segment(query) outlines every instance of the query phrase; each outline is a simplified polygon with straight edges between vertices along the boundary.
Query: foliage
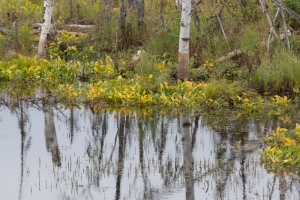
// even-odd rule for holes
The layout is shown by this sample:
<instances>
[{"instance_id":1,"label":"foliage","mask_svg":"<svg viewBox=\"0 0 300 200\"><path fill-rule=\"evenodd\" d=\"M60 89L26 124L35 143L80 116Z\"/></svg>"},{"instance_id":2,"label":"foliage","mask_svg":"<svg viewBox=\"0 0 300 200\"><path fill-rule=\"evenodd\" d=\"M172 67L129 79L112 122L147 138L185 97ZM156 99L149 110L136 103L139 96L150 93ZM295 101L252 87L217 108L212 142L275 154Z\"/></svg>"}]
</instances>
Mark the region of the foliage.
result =
<instances>
[{"instance_id":1,"label":"foliage","mask_svg":"<svg viewBox=\"0 0 300 200\"><path fill-rule=\"evenodd\" d=\"M172 1L145 1L145 17L143 26L139 26L137 22L137 8L126 6L126 28L118 25L120 8L116 1L107 6L105 1L87 3L87 1L81 0L74 1L72 18L68 0L62 0L55 3L53 19L53 31L59 30L49 43L47 59L39 60L33 57L38 39L38 34L34 35L31 31L32 25L42 19L42 2L35 0L21 1L20 11L18 11L18 0L2 0L0 4L0 26L13 35L0 35L1 57L6 52L5 61L0 62L0 81L7 83L9 93L27 96L37 95L40 88L51 92L57 101L66 102L71 105L78 105L83 103L93 105L106 104L113 105L146 107L150 105L163 108L177 109L182 108L195 109L201 107L209 109L230 108L238 108L249 114L259 112L264 107L270 108L270 115L279 116L287 112L291 99L279 96L283 92L298 95L300 88L297 52L281 50L286 48L279 42L272 46L270 58L264 58L263 54L265 50L262 41L266 39L269 32L264 15L259 11L260 5L256 0L244 1L216 1L212 2L204 1L194 8L200 20L199 26L193 21L191 27L190 49L193 56L190 60L191 82L184 83L175 81L169 77L176 68L180 19L180 10L174 9L176 3ZM81 32L65 26L65 22L96 25ZM220 63L215 60L236 49L241 49L243 54ZM132 55L138 50L144 49L147 53L137 62L133 64L130 62ZM18 45L10 45L16 40L15 29L11 26L16 18L19 22ZM120 71L115 71L113 61L116 57L116 35L118 35L118 62ZM272 94L273 99L258 97L253 88L266 94ZM220 24L216 17L218 13L227 38L225 38L220 28ZM62 42L67 44L67 50L59 49ZM297 48L299 42L295 39L292 44L293 49ZM242 18L246 23L240 23ZM275 11L270 9L271 14Z\"/></svg>"},{"instance_id":2,"label":"foliage","mask_svg":"<svg viewBox=\"0 0 300 200\"><path fill-rule=\"evenodd\" d=\"M272 104L269 114L272 116L279 116L289 111L289 109L291 105L291 100L290 98L289 100L287 96L281 97L277 95L273 96L275 97L271 97Z\"/></svg>"},{"instance_id":3,"label":"foliage","mask_svg":"<svg viewBox=\"0 0 300 200\"><path fill-rule=\"evenodd\" d=\"M40 91L46 90L59 102L71 105L89 104L98 106L102 104L125 106L126 107L146 107L150 105L156 107L172 110L181 109L195 109L201 106L204 108L214 109L238 107L246 110L250 109L242 106L244 102L236 100L236 96L247 92L236 82L230 83L225 80L219 81L213 81L206 83L202 82L198 83L189 81L185 82L178 81L173 84L167 80L164 76L168 70L168 65L165 60L155 65L153 69L136 74L130 78L123 78L119 73L114 70L112 59L107 56L105 60L91 61L74 61L66 62L58 58L50 61L45 59L41 60L34 58L20 56L12 61L4 61L0 62L0 79L9 83L2 90L13 96L15 95L27 97L32 97L38 95ZM88 78L89 82L79 82L85 78ZM252 97L248 97L254 101Z\"/></svg>"},{"instance_id":4,"label":"foliage","mask_svg":"<svg viewBox=\"0 0 300 200\"><path fill-rule=\"evenodd\" d=\"M299 15L300 13L300 2L297 0L284 0L283 3L292 10ZM292 18L291 21L291 26L294 28L299 28L300 25L298 21Z\"/></svg>"},{"instance_id":5,"label":"foliage","mask_svg":"<svg viewBox=\"0 0 300 200\"><path fill-rule=\"evenodd\" d=\"M274 173L291 172L295 173L299 175L300 171L299 172L300 162L300 148L299 144L300 140L300 125L296 124L295 128L292 130L288 130L284 128L279 127L274 131L272 132L271 136L266 139L267 146L262 153L262 159L265 165L264 165L267 170Z\"/></svg>"},{"instance_id":6,"label":"foliage","mask_svg":"<svg viewBox=\"0 0 300 200\"><path fill-rule=\"evenodd\" d=\"M253 73L251 79L256 88L263 91L271 93L276 94L276 92L292 92L298 90L300 83L299 74L300 76L300 70L299 66L300 62L297 56L292 52L284 50L280 50L275 52L273 56L269 59L264 57L261 64Z\"/></svg>"}]
</instances>

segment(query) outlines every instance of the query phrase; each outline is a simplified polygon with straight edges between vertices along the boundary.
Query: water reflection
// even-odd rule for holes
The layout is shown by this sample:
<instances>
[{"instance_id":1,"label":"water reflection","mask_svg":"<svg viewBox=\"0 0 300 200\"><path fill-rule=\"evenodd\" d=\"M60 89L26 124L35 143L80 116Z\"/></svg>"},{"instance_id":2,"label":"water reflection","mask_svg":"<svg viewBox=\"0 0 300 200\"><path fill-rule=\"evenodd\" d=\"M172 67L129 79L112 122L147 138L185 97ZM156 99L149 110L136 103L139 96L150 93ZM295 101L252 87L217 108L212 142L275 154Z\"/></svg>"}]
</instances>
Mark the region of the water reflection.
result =
<instances>
[{"instance_id":1,"label":"water reflection","mask_svg":"<svg viewBox=\"0 0 300 200\"><path fill-rule=\"evenodd\" d=\"M61 165L61 162L59 146L58 143L57 138L54 121L54 117L53 108L49 106L45 106L44 111L45 117L44 132L45 136L46 146L47 151L51 153L52 157L53 164L58 167L62 166Z\"/></svg>"},{"instance_id":2,"label":"water reflection","mask_svg":"<svg viewBox=\"0 0 300 200\"><path fill-rule=\"evenodd\" d=\"M26 154L30 147L31 143L31 138L27 133L26 126L27 126L29 121L28 118L28 113L26 107L24 109L24 104L21 100L19 103L19 113L17 110L16 113L17 113L18 123L21 135L21 148L20 146L21 151L20 156L21 154L21 174L20 172L21 177L19 191L19 199L23 198L22 197L22 193L24 174L25 162L26 158Z\"/></svg>"},{"instance_id":3,"label":"water reflection","mask_svg":"<svg viewBox=\"0 0 300 200\"><path fill-rule=\"evenodd\" d=\"M22 103L14 111L6 108L1 111L0 131L0 199L141 199L170 199L174 200L221 199L299 199L299 178L291 175L275 175L267 173L259 163L259 156L257 149L263 147L259 139L268 133L269 129L277 126L278 122L270 119L250 120L243 118L236 120L220 117L212 119L210 115L187 116L183 115L162 115L157 113L147 116L143 116L138 113L129 113L105 110L101 112L92 113L87 110L79 110L74 108L70 110L58 110L50 106L46 106L41 110L33 109ZM18 146L14 145L19 140Z\"/></svg>"},{"instance_id":4,"label":"water reflection","mask_svg":"<svg viewBox=\"0 0 300 200\"><path fill-rule=\"evenodd\" d=\"M190 132L190 128L191 124L189 118L181 115L180 118L180 126L182 137L183 160L183 169L185 180L185 186L186 200L193 200L195 199L194 192L194 162L192 152L192 142Z\"/></svg>"},{"instance_id":5,"label":"water reflection","mask_svg":"<svg viewBox=\"0 0 300 200\"><path fill-rule=\"evenodd\" d=\"M119 144L118 151L117 171L116 186L116 192L115 199L118 200L120 199L121 191L121 180L123 175L124 163L125 151L127 150L125 149L126 143L126 138L124 133L125 131L125 114L123 113L119 113L121 114L117 114L117 119L121 118L119 119L121 120L117 120L117 132Z\"/></svg>"}]
</instances>

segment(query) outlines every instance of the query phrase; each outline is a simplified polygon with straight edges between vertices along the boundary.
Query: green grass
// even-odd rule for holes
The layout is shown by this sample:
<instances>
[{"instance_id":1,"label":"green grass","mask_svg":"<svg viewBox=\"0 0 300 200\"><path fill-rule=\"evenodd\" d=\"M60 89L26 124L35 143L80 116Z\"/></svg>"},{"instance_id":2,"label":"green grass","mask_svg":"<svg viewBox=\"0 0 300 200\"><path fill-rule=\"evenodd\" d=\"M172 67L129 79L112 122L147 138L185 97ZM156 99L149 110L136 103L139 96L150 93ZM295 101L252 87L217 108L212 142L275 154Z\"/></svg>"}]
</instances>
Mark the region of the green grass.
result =
<instances>
[{"instance_id":1,"label":"green grass","mask_svg":"<svg viewBox=\"0 0 300 200\"><path fill-rule=\"evenodd\" d=\"M275 94L275 93L286 92L292 93L296 89L300 88L300 60L293 52L282 49L278 49L270 58L263 58L261 64L253 73L251 78L252 82L256 88L265 92Z\"/></svg>"}]
</instances>

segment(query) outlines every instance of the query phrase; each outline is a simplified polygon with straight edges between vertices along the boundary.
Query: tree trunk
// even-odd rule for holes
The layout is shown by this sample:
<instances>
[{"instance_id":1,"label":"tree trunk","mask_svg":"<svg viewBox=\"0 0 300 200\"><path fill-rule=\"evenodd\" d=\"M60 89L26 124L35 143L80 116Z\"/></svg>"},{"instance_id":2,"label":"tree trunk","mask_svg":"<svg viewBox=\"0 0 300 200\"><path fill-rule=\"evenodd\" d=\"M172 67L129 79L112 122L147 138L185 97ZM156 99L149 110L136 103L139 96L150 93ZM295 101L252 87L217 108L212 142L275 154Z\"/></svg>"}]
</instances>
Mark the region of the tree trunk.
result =
<instances>
[{"instance_id":1,"label":"tree trunk","mask_svg":"<svg viewBox=\"0 0 300 200\"><path fill-rule=\"evenodd\" d=\"M290 31L287 29L287 26L284 14L283 9L281 9L281 13L284 27L285 32L284 33L287 45L289 50L290 50L290 45L288 32Z\"/></svg>"},{"instance_id":2,"label":"tree trunk","mask_svg":"<svg viewBox=\"0 0 300 200\"><path fill-rule=\"evenodd\" d=\"M164 21L164 4L163 0L160 0L160 19L163 27L165 28Z\"/></svg>"},{"instance_id":3,"label":"tree trunk","mask_svg":"<svg viewBox=\"0 0 300 200\"><path fill-rule=\"evenodd\" d=\"M279 0L272 0L272 2L278 6L279 7L280 7L295 19L299 22L300 22L300 15L299 15L294 11L289 8L285 5Z\"/></svg>"},{"instance_id":4,"label":"tree trunk","mask_svg":"<svg viewBox=\"0 0 300 200\"><path fill-rule=\"evenodd\" d=\"M270 28L270 29L276 38L278 38L278 36L275 30L274 25L271 19L267 9L266 4L264 0L259 0L260 3L262 7L264 13L268 21Z\"/></svg>"},{"instance_id":5,"label":"tree trunk","mask_svg":"<svg viewBox=\"0 0 300 200\"><path fill-rule=\"evenodd\" d=\"M105 5L107 12L107 21L110 21L111 17L111 0L107 0L105 1Z\"/></svg>"},{"instance_id":6,"label":"tree trunk","mask_svg":"<svg viewBox=\"0 0 300 200\"><path fill-rule=\"evenodd\" d=\"M47 36L49 32L51 23L51 19L53 6L54 4L54 0L44 0L44 15L42 28L39 42L38 49L38 57L42 58L46 56L46 50Z\"/></svg>"},{"instance_id":7,"label":"tree trunk","mask_svg":"<svg viewBox=\"0 0 300 200\"><path fill-rule=\"evenodd\" d=\"M191 12L191 0L183 0L182 3L182 9L180 27L179 45L178 66L178 79L184 80L189 78L189 48L190 32Z\"/></svg>"},{"instance_id":8,"label":"tree trunk","mask_svg":"<svg viewBox=\"0 0 300 200\"><path fill-rule=\"evenodd\" d=\"M70 20L74 19L73 18L73 1L71 0L69 1L70 13Z\"/></svg>"},{"instance_id":9,"label":"tree trunk","mask_svg":"<svg viewBox=\"0 0 300 200\"><path fill-rule=\"evenodd\" d=\"M124 0L120 0L120 17L119 15L120 21L120 27L123 33L124 33L124 32L126 25L126 21L125 19L126 15L125 2Z\"/></svg>"},{"instance_id":10,"label":"tree trunk","mask_svg":"<svg viewBox=\"0 0 300 200\"><path fill-rule=\"evenodd\" d=\"M138 0L138 26L141 26L143 24L144 18L144 0Z\"/></svg>"}]
</instances>

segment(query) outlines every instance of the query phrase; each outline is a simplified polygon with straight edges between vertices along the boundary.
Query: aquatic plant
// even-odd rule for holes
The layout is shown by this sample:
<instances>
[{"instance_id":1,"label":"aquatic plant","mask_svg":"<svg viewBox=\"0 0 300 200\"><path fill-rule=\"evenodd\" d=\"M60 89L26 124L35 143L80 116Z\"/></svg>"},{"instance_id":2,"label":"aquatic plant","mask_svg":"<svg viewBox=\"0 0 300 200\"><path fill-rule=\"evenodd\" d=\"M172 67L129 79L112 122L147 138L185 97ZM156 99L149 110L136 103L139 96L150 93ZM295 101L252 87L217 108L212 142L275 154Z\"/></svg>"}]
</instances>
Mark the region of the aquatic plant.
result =
<instances>
[{"instance_id":1,"label":"aquatic plant","mask_svg":"<svg viewBox=\"0 0 300 200\"><path fill-rule=\"evenodd\" d=\"M299 175L300 159L299 154L300 156L300 124L296 124L295 128L291 130L284 128L278 127L274 132L273 130L271 136L265 139L267 146L261 154L262 156L262 160L266 169L275 173L290 172L295 173Z\"/></svg>"}]
</instances>

